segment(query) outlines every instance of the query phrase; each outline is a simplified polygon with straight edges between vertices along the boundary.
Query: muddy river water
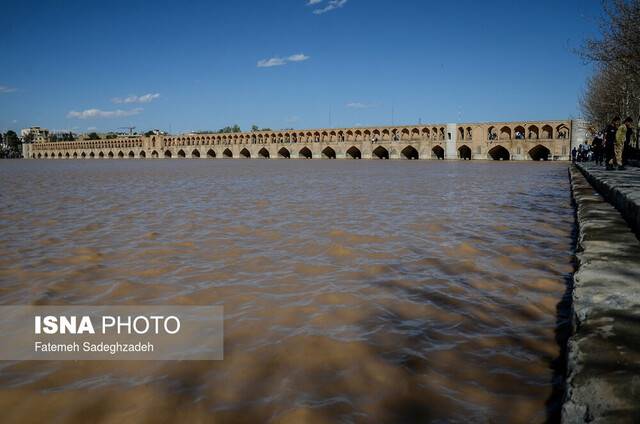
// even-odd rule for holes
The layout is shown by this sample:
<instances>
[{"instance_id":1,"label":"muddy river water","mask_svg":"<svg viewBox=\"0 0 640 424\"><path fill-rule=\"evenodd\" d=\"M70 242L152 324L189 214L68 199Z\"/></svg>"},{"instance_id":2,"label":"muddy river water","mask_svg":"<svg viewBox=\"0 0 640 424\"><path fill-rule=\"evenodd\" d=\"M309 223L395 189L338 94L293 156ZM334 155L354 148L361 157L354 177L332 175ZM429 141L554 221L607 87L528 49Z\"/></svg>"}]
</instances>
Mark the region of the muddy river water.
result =
<instances>
[{"instance_id":1,"label":"muddy river water","mask_svg":"<svg viewBox=\"0 0 640 424\"><path fill-rule=\"evenodd\" d=\"M558 359L561 349L556 336L564 318L559 308L572 272L572 237L574 226L566 163L304 160L110 160L0 161L0 304L225 305L225 360L196 362L128 361L104 362L0 361L0 411L8 422L313 422L542 422L558 413Z\"/></svg>"}]
</instances>

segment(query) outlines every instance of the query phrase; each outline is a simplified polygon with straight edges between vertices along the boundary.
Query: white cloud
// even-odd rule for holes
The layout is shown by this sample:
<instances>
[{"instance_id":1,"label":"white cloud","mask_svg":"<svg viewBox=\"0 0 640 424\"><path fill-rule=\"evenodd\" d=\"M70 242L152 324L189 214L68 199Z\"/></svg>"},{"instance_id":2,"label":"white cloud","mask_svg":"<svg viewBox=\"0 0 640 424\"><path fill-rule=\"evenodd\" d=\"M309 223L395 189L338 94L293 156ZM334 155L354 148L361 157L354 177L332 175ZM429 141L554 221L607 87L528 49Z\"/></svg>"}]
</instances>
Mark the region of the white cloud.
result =
<instances>
[{"instance_id":1,"label":"white cloud","mask_svg":"<svg viewBox=\"0 0 640 424\"><path fill-rule=\"evenodd\" d=\"M322 8L316 9L313 12L314 14L319 15L342 7L346 4L348 0L330 0L327 5Z\"/></svg>"},{"instance_id":2,"label":"white cloud","mask_svg":"<svg viewBox=\"0 0 640 424\"><path fill-rule=\"evenodd\" d=\"M160 97L160 93L149 93L139 96L135 95L131 95L125 98L113 98L111 102L118 104L144 103L148 103Z\"/></svg>"},{"instance_id":3,"label":"white cloud","mask_svg":"<svg viewBox=\"0 0 640 424\"><path fill-rule=\"evenodd\" d=\"M67 114L67 118L87 119L94 118L107 118L126 117L136 115L143 111L142 107L129 110L120 110L106 111L98 109L89 109L82 111L71 111Z\"/></svg>"},{"instance_id":4,"label":"white cloud","mask_svg":"<svg viewBox=\"0 0 640 424\"><path fill-rule=\"evenodd\" d=\"M88 132L89 131L93 131L97 130L97 127L93 126L89 127L87 127Z\"/></svg>"},{"instance_id":5,"label":"white cloud","mask_svg":"<svg viewBox=\"0 0 640 424\"><path fill-rule=\"evenodd\" d=\"M268 67L281 66L286 64L285 60L281 58L274 57L274 58L265 59L257 61L257 66L260 67Z\"/></svg>"},{"instance_id":6,"label":"white cloud","mask_svg":"<svg viewBox=\"0 0 640 424\"><path fill-rule=\"evenodd\" d=\"M322 2L324 0L308 0L307 5L308 6L313 6L318 4Z\"/></svg>"},{"instance_id":7,"label":"white cloud","mask_svg":"<svg viewBox=\"0 0 640 424\"><path fill-rule=\"evenodd\" d=\"M0 85L0 94L4 93L8 93L15 92L16 90L16 88L2 85Z\"/></svg>"},{"instance_id":8,"label":"white cloud","mask_svg":"<svg viewBox=\"0 0 640 424\"><path fill-rule=\"evenodd\" d=\"M295 54L288 57L287 60L291 62L297 62L304 61L309 59L309 57L301 53L299 54Z\"/></svg>"},{"instance_id":9,"label":"white cloud","mask_svg":"<svg viewBox=\"0 0 640 424\"><path fill-rule=\"evenodd\" d=\"M285 65L289 62L299 62L308 60L311 56L307 56L302 53L297 53L299 54L294 54L289 56L285 58L278 57L274 57L267 59L262 59L257 62L257 66L261 68L279 66Z\"/></svg>"},{"instance_id":10,"label":"white cloud","mask_svg":"<svg viewBox=\"0 0 640 424\"><path fill-rule=\"evenodd\" d=\"M350 102L345 105L348 108L360 109L371 108L377 106L377 105L373 103L354 102Z\"/></svg>"}]
</instances>

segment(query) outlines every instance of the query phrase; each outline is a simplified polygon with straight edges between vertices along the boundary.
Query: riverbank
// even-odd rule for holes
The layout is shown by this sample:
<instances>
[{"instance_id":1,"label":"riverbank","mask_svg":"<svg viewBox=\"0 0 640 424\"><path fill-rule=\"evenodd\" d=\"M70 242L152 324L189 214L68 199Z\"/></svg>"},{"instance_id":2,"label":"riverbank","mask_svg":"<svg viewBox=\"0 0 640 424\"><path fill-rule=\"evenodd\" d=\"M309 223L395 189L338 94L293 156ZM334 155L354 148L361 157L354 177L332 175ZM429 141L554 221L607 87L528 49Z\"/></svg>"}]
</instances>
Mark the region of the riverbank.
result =
<instances>
[{"instance_id":1,"label":"riverbank","mask_svg":"<svg viewBox=\"0 0 640 424\"><path fill-rule=\"evenodd\" d=\"M574 276L572 318L574 332L568 343L568 365L567 392L562 417L564 423L596 422L601 423L639 422L640 416L640 306L640 243L627 222L638 224L638 196L640 192L640 169L606 173L595 167L581 164L582 173L575 165L570 168L572 191L576 206L579 231L576 256L578 268Z\"/></svg>"}]
</instances>

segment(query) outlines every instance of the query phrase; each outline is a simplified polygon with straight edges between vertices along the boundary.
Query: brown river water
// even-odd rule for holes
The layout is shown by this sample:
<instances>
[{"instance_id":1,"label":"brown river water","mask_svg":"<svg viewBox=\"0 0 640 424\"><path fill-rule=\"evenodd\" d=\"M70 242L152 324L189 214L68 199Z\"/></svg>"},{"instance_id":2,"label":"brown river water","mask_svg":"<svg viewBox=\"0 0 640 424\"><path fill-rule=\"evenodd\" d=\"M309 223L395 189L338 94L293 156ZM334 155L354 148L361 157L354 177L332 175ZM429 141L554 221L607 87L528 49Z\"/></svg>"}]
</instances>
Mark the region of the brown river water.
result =
<instances>
[{"instance_id":1,"label":"brown river water","mask_svg":"<svg viewBox=\"0 0 640 424\"><path fill-rule=\"evenodd\" d=\"M0 304L225 305L225 359L221 361L116 361L110 362L0 361L0 422L110 423L137 422L542 422L557 418L561 380L561 329L566 323L561 306L572 271L574 218L565 163L303 160L153 160L0 161Z\"/></svg>"}]
</instances>

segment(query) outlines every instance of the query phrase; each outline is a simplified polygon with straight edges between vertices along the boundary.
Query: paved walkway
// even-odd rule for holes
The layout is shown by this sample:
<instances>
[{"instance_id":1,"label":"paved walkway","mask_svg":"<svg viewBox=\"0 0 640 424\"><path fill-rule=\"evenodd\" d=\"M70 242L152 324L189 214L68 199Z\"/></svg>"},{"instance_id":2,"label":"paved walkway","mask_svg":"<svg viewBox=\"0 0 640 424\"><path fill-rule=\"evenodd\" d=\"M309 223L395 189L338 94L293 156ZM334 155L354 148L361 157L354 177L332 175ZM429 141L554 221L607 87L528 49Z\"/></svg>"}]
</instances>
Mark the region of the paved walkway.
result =
<instances>
[{"instance_id":1,"label":"paved walkway","mask_svg":"<svg viewBox=\"0 0 640 424\"><path fill-rule=\"evenodd\" d=\"M589 162L577 164L587 179L598 191L602 195L621 212L623 216L636 233L640 236L640 167L627 167L627 169L622 171L607 171L602 167Z\"/></svg>"},{"instance_id":2,"label":"paved walkway","mask_svg":"<svg viewBox=\"0 0 640 424\"><path fill-rule=\"evenodd\" d=\"M568 363L567 396L562 415L562 423L629 423L640 422L640 242L617 210L592 188L596 184L622 204L630 203L640 195L640 168L619 172L607 172L588 165L583 168L589 179L596 183L591 185L575 166L570 169L573 195L576 203L579 232L576 256L578 268L574 276L572 315L574 333L568 344Z\"/></svg>"}]
</instances>

